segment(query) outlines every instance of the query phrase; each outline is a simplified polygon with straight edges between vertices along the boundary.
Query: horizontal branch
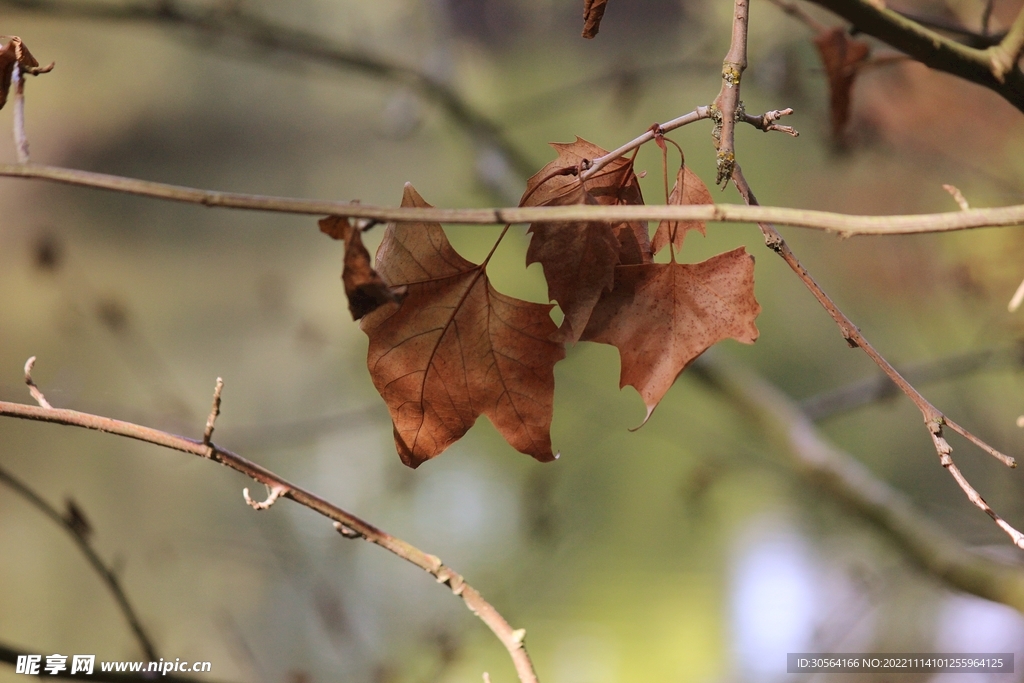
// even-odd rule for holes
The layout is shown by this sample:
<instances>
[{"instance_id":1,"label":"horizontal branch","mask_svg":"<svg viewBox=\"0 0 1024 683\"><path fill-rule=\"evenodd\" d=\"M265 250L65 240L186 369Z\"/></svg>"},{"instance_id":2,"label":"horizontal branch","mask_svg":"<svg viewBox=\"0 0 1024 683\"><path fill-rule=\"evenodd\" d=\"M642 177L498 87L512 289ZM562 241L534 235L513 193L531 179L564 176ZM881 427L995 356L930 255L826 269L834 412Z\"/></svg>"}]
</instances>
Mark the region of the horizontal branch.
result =
<instances>
[{"instance_id":1,"label":"horizontal branch","mask_svg":"<svg viewBox=\"0 0 1024 683\"><path fill-rule=\"evenodd\" d=\"M725 204L676 206L654 205L595 206L591 205L457 209L384 207L348 202L268 196L205 190L67 168L32 164L0 164L0 177L38 179L153 198L213 207L312 215L335 215L381 222L432 222L481 225L565 221L620 222L650 220L694 220L729 223L770 223L834 232L844 236L863 235L891 235L944 232L987 227L1024 226L1024 205L930 214L881 216L852 215L803 209Z\"/></svg>"},{"instance_id":2,"label":"horizontal branch","mask_svg":"<svg viewBox=\"0 0 1024 683\"><path fill-rule=\"evenodd\" d=\"M921 515L903 495L875 476L855 458L826 441L793 401L754 372L742 368L732 360L720 361L712 354L706 354L694 363L693 369L754 420L763 433L769 437L787 463L812 489L846 506L885 535L902 554L923 570L953 588L1024 611L1024 567L979 554Z\"/></svg>"},{"instance_id":3,"label":"horizontal branch","mask_svg":"<svg viewBox=\"0 0 1024 683\"><path fill-rule=\"evenodd\" d=\"M140 425L72 410L52 408L0 401L0 416L10 417L85 428L141 441L206 458L231 468L267 486L275 497L286 497L334 521L336 529L345 537L362 538L387 550L428 572L462 598L468 608L486 624L507 649L522 683L537 683L537 678L523 642L525 630L513 628L477 591L466 583L462 576L443 564L437 556L428 554L406 542L389 534L306 490L289 482L267 469L215 444L183 437Z\"/></svg>"}]
</instances>

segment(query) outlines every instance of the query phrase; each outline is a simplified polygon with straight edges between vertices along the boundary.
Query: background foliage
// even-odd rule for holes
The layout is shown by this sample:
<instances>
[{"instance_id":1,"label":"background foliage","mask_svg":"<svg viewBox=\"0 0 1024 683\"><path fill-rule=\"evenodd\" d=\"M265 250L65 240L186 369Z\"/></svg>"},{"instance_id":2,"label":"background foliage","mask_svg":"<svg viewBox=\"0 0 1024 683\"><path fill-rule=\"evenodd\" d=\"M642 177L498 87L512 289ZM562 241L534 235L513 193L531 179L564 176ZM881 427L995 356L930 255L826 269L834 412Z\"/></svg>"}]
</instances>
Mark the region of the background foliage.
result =
<instances>
[{"instance_id":1,"label":"background foliage","mask_svg":"<svg viewBox=\"0 0 1024 683\"><path fill-rule=\"evenodd\" d=\"M339 279L341 251L307 218L209 210L70 188L5 181L0 189L0 397L22 401L21 366L30 354L40 358L35 375L51 402L199 435L215 377L227 380L217 440L445 559L523 627L542 678L561 683L646 680L770 680L784 651L1022 651L1024 620L1006 608L949 593L911 568L889 544L788 474L744 418L685 374L642 430L629 434L645 412L633 390L619 391L616 349L581 342L558 367L553 441L563 457L546 466L514 453L484 420L445 456L411 472L395 457L387 415L364 370L366 339L350 321ZM297 505L255 514L240 499L241 479L218 467L130 442L16 421L1 421L0 463L58 504L69 495L87 512L101 553L113 557L164 657L211 660L216 680L452 681L513 678L503 650L464 608L417 570L365 544L346 543ZM93 20L7 8L3 32L21 36L55 72L28 84L28 131L36 161L201 187L397 204L406 180L436 206L482 206L516 201L525 180L420 95L401 85L307 62L272 48L169 25ZM657 0L610 5L598 40L581 41L577 6L542 0L311 2L245 4L248 10L419 69L445 82L498 122L538 169L554 155L544 143L582 137L608 148L715 97L728 36L729 3ZM952 208L941 183L957 185L975 206L1020 202L1024 189L1024 120L990 92L907 62L869 68L857 80L848 149L839 151L830 139L826 85L807 29L765 2L754 2L745 101L750 112L792 105L800 139L739 129L744 171L763 203L862 213L908 213ZM824 286L891 360L900 364L1012 343L1024 330L1005 305L1023 275L1024 238L1015 230L847 240L789 230L786 236ZM0 489L0 641L29 649L130 660L142 656L101 585L61 533L7 489ZM848 349L831 322L751 226L716 226L688 240L680 259L693 262L744 243L756 257L761 339L751 348L728 341L715 351L754 367L796 399L875 373L868 359ZM969 544L1013 550L940 468L912 405L900 398L828 420L824 431ZM964 425L1018 458L1024 390L1016 373L1002 370L927 386L923 392ZM1022 476L964 447L959 463L1010 523L1024 520ZM537 302L545 297L539 265L523 271L524 229L506 238L488 272L499 290ZM671 135L706 182L715 174L709 126L697 124ZM496 228L454 228L451 241L471 261L486 255ZM658 150L643 149L637 163L649 203L662 194ZM951 0L914 7L976 25L981 3ZM994 23L1008 24L1017 7L999 2ZM739 201L731 187L715 199Z\"/></svg>"}]
</instances>

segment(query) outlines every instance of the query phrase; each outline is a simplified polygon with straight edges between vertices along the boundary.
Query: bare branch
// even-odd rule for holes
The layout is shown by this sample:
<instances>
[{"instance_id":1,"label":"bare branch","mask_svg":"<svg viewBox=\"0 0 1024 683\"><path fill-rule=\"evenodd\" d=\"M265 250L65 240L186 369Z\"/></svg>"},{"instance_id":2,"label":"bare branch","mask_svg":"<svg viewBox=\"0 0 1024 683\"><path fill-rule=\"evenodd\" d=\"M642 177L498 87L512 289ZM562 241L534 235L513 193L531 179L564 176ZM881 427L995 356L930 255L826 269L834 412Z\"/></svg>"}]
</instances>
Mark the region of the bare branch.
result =
<instances>
[{"instance_id":1,"label":"bare branch","mask_svg":"<svg viewBox=\"0 0 1024 683\"><path fill-rule=\"evenodd\" d=\"M795 273L834 320L850 347L862 349L918 408L934 443L942 465L951 473L970 501L988 514L1011 538L1016 545L1024 550L1024 536L997 515L966 480L951 459L951 448L942 436L942 426L946 424L1010 467L1016 467L1015 461L947 419L945 415L920 394L870 343L816 282L797 258L775 227L770 222L758 222L767 246L778 254ZM740 102L740 80L746 64L747 38L747 0L735 0L732 41L724 63L722 88L716 103L719 108L723 124L718 146L719 180L726 169L747 205L758 205L757 200L745 179L733 152L732 128L724 126L726 121L734 121ZM728 169L723 168L723 150L727 152Z\"/></svg>"},{"instance_id":2,"label":"bare branch","mask_svg":"<svg viewBox=\"0 0 1024 683\"><path fill-rule=\"evenodd\" d=\"M969 47L932 30L874 0L810 0L849 21L859 30L881 40L932 68L959 76L996 92L1018 109L1024 112L1024 73L1019 68L1007 67L1008 57L1015 46L1018 57L1020 53L1020 41L1024 41L1024 16L1019 16L1013 27L999 45L985 49Z\"/></svg>"},{"instance_id":3,"label":"bare branch","mask_svg":"<svg viewBox=\"0 0 1024 683\"><path fill-rule=\"evenodd\" d=\"M160 659L157 650L126 595L114 569L101 559L81 527L48 503L27 485L0 467L0 480L58 525L70 536L95 572L108 588L146 657L152 662ZM4 659L3 646L0 644L0 661L16 661ZM53 409L46 405L43 409Z\"/></svg>"},{"instance_id":4,"label":"bare branch","mask_svg":"<svg viewBox=\"0 0 1024 683\"><path fill-rule=\"evenodd\" d=\"M216 420L220 413L221 401L221 394L223 389L224 383L222 378L218 377L216 381L211 410L206 423L203 438L203 443L209 447L215 426Z\"/></svg>"},{"instance_id":5,"label":"bare branch","mask_svg":"<svg viewBox=\"0 0 1024 683\"><path fill-rule=\"evenodd\" d=\"M72 426L100 431L145 442L209 459L231 468L272 489L283 489L279 494L315 511L359 534L364 538L425 570L463 599L468 608L484 622L507 649L522 683L537 683L537 678L523 642L525 631L513 628L478 592L464 581L463 577L444 565L438 557L425 553L412 545L383 531L312 493L285 480L273 472L226 449L140 425L71 410L50 408L0 401L0 416L4 416Z\"/></svg>"},{"instance_id":6,"label":"bare branch","mask_svg":"<svg viewBox=\"0 0 1024 683\"><path fill-rule=\"evenodd\" d=\"M860 216L801 209L724 204L673 206L644 205L525 207L455 209L382 207L357 203L232 193L198 189L67 168L39 165L0 164L0 176L49 180L58 183L102 189L134 195L214 207L312 215L332 215L383 222L437 222L459 224L496 225L577 220L615 223L645 220L695 220L730 223L772 223L835 232L843 236L935 233L987 227L1009 227L1024 224L1024 205L931 214L884 216Z\"/></svg>"},{"instance_id":7,"label":"bare branch","mask_svg":"<svg viewBox=\"0 0 1024 683\"><path fill-rule=\"evenodd\" d=\"M792 400L755 373L743 368L733 360L721 361L711 352L694 362L695 375L707 379L739 407L750 415L786 459L786 463L814 490L822 492L829 500L838 501L878 529L893 542L893 547L923 570L952 587L989 600L997 601L1024 612L1024 570L1018 565L1002 562L977 553L921 515L903 495L875 476L855 458L826 441Z\"/></svg>"},{"instance_id":8,"label":"bare branch","mask_svg":"<svg viewBox=\"0 0 1024 683\"><path fill-rule=\"evenodd\" d=\"M24 374L25 382L28 387L31 396L41 407L48 408L52 407L48 402L32 378L31 373L37 358L33 356L26 361L24 368Z\"/></svg>"},{"instance_id":9,"label":"bare branch","mask_svg":"<svg viewBox=\"0 0 1024 683\"><path fill-rule=\"evenodd\" d=\"M25 132L24 117L24 90L25 80L22 74L20 65L15 64L13 68L12 83L15 87L13 122L13 134L17 159L19 163L29 163L30 159L27 136Z\"/></svg>"}]
</instances>

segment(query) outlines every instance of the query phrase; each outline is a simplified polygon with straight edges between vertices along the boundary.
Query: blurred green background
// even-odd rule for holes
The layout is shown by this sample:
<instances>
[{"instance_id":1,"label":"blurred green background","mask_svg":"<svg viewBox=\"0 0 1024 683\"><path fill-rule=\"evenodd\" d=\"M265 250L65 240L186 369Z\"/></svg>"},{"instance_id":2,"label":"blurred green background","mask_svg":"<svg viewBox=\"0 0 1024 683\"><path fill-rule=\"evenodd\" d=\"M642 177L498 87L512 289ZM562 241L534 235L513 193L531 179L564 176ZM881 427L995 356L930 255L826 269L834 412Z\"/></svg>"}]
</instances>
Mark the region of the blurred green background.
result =
<instances>
[{"instance_id":1,"label":"blurred green background","mask_svg":"<svg viewBox=\"0 0 1024 683\"><path fill-rule=\"evenodd\" d=\"M896 547L789 473L742 415L686 373L642 430L643 404L632 389L618 391L618 356L614 348L581 342L558 367L553 439L562 459L546 466L515 453L484 419L450 451L413 472L399 464L386 411L365 370L366 339L349 317L340 281L341 245L319 234L314 218L209 209L9 178L0 182L0 398L28 402L21 366L37 355L36 379L52 404L127 419L193 436L201 435L216 377L227 383L215 440L445 560L526 633L541 680L563 683L782 680L786 651L1024 651L1024 618L1007 608L950 592L912 567ZM287 501L258 514L242 502L243 477L193 457L82 430L0 419L0 465L60 508L71 497L88 515L96 548L115 567L164 658L212 661L210 680L300 683L327 681L409 682L515 680L507 655L485 627L429 575L373 546L339 537L324 519ZM526 179L488 137L469 131L415 87L281 50L272 32L249 40L172 21L95 18L71 2L52 11L5 1L0 32L21 37L41 63L56 61L54 72L27 82L27 129L34 161L206 188L396 205L407 180L437 207L515 204ZM230 27L237 9L370 57L409 66L449 87L493 121L536 170L554 156L545 143L583 137L608 149L715 98L732 3L689 0L612 0L598 38L582 41L579 4L546 0L378 0L372 3L307 0L184 5ZM827 86L807 29L764 0L753 0L746 110L794 107L799 139L740 128L738 157L761 203L859 213L906 213L955 209L941 184L956 184L975 207L1024 202L1024 116L982 88L904 62L869 68L857 80L849 139L842 150L830 139ZM788 228L785 236L821 284L893 363L911 363L1011 344L1024 336L1024 318L1005 309L1024 272L1024 236L1016 228L908 238L849 239ZM100 660L143 659L119 611L66 535L8 488L0 485L0 643L41 654L95 653ZM742 244L756 256L761 338L754 346L723 342L719 355L753 368L798 400L876 373L863 353L848 349L832 322L752 226L713 225L705 239L691 235L680 258L693 262ZM1005 536L967 500L940 466L914 406L897 397L821 422L824 433L910 497L922 512L968 544L1015 557ZM1024 455L1015 419L1024 411L1024 385L1015 367L924 386L924 393L955 419L1013 456ZM956 438L957 461L993 507L1015 525L1024 524L1024 479ZM545 290L539 264L524 270L525 229L516 228L488 270L501 292L543 302ZM715 163L709 123L702 122L671 134L709 185ZM977 24L983 2L921 0L913 9ZM455 246L470 260L486 254L497 228L451 228ZM638 156L647 202L661 202L661 160L655 147ZM1005 26L1018 8L997 2L994 25ZM0 130L11 130L10 105L0 112ZM22 680L0 665L0 683ZM13 143L5 142L0 159L14 161ZM731 187L715 199L740 201Z\"/></svg>"}]
</instances>

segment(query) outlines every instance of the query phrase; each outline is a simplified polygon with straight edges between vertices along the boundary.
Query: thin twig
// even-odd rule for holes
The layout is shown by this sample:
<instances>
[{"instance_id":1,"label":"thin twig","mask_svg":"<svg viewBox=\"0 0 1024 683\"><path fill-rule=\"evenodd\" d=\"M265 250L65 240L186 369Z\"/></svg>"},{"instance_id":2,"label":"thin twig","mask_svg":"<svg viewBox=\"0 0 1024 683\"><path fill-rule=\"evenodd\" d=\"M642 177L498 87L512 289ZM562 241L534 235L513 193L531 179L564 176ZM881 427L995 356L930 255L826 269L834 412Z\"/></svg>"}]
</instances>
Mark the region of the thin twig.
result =
<instances>
[{"instance_id":1,"label":"thin twig","mask_svg":"<svg viewBox=\"0 0 1024 683\"><path fill-rule=\"evenodd\" d=\"M26 164L30 162L28 142L24 122L24 91L25 79L19 64L14 64L11 80L15 88L13 120L13 135L18 163Z\"/></svg>"},{"instance_id":2,"label":"thin twig","mask_svg":"<svg viewBox=\"0 0 1024 683\"><path fill-rule=\"evenodd\" d=\"M185 187L87 171L42 165L0 164L0 176L45 180L203 206L310 215L331 215L384 222L434 222L485 225L567 221L571 220L616 223L627 221L654 220L753 223L763 222L835 232L843 236L935 233L987 227L1010 227L1024 224L1024 205L931 214L885 216L860 216L802 209L727 204L671 206L627 205L600 206L584 205L458 209L384 207L357 203L223 192Z\"/></svg>"},{"instance_id":3,"label":"thin twig","mask_svg":"<svg viewBox=\"0 0 1024 683\"><path fill-rule=\"evenodd\" d=\"M73 426L100 431L145 442L209 459L231 468L271 488L286 489L282 495L358 533L362 537L425 570L463 599L467 607L485 623L507 649L522 683L537 683L537 678L523 642L525 630L513 628L474 588L465 583L463 577L444 565L438 557L425 553L412 545L385 532L308 491L289 482L269 470L226 449L140 425L71 410L50 408L0 401L0 416Z\"/></svg>"},{"instance_id":4,"label":"thin twig","mask_svg":"<svg viewBox=\"0 0 1024 683\"><path fill-rule=\"evenodd\" d=\"M768 222L759 222L767 246L778 254L796 274L834 320L849 345L863 350L918 408L935 446L940 462L952 475L972 503L984 511L1008 534L1015 545L1024 549L1024 536L998 516L963 476L951 458L952 449L943 437L943 424L950 427L1008 466L1015 467L1015 461L987 444L951 421L916 390L870 343L853 323L814 280L773 225ZM732 39L723 70L723 85L716 103L719 107L723 123L734 120L740 100L740 81L746 62L748 14L746 0L735 0ZM731 157L729 172L731 178L747 205L758 205L757 200L743 175L740 165ZM723 126L719 147L719 163L723 148L732 151L732 140L726 136L727 128Z\"/></svg>"},{"instance_id":5,"label":"thin twig","mask_svg":"<svg viewBox=\"0 0 1024 683\"><path fill-rule=\"evenodd\" d=\"M708 380L738 407L747 412L784 457L786 462L813 490L821 492L828 500L841 503L881 531L899 552L928 573L952 587L989 600L997 601L1024 612L1024 570L1018 565L1000 561L976 552L926 518L912 506L905 496L874 475L854 457L826 441L792 400L762 378L732 359L722 360L713 353L706 353L692 365L693 376Z\"/></svg>"},{"instance_id":6,"label":"thin twig","mask_svg":"<svg viewBox=\"0 0 1024 683\"><path fill-rule=\"evenodd\" d=\"M96 573L108 588L136 639L149 661L156 661L160 659L152 640L143 626L124 590L114 569L102 560L81 528L73 523L28 486L0 466L0 480L57 524L70 536ZM42 409L54 410L46 405Z\"/></svg>"},{"instance_id":7,"label":"thin twig","mask_svg":"<svg viewBox=\"0 0 1024 683\"><path fill-rule=\"evenodd\" d=\"M41 407L48 408L52 407L34 381L31 375L37 357L32 356L26 362L24 368L24 376L25 382L28 387L31 396Z\"/></svg>"},{"instance_id":8,"label":"thin twig","mask_svg":"<svg viewBox=\"0 0 1024 683\"><path fill-rule=\"evenodd\" d=\"M211 409L205 426L203 438L203 443L209 447L215 426L216 420L220 413L221 401L221 394L223 389L224 383L222 378L218 377L215 386Z\"/></svg>"},{"instance_id":9,"label":"thin twig","mask_svg":"<svg viewBox=\"0 0 1024 683\"><path fill-rule=\"evenodd\" d=\"M1010 346L973 351L905 367L898 367L899 373L915 386L933 382L956 378L986 369L1024 369L1024 340ZM813 421L822 420L860 408L876 401L900 395L898 387L884 374L874 376L809 397L800 401L800 409Z\"/></svg>"}]
</instances>

